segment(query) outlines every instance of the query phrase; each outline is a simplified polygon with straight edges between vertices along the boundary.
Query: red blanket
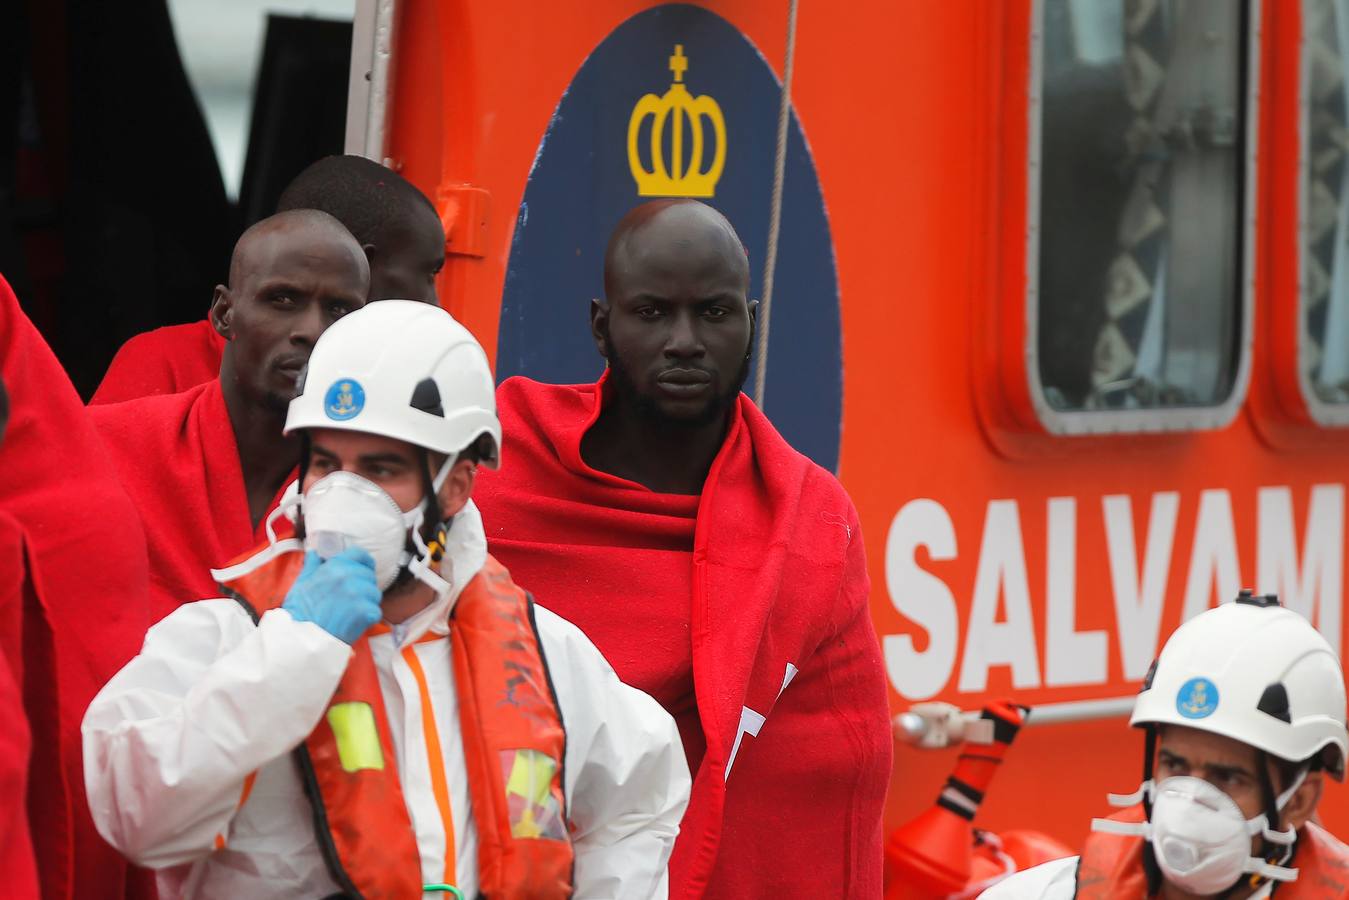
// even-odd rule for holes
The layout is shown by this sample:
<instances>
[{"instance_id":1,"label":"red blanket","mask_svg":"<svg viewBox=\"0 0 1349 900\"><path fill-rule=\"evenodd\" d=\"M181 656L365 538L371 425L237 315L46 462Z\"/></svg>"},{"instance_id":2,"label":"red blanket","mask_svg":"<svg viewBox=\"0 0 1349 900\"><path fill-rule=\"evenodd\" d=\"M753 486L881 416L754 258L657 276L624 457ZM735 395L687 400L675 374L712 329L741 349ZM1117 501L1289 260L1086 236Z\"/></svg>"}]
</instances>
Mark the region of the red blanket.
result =
<instances>
[{"instance_id":1,"label":"red blanket","mask_svg":"<svg viewBox=\"0 0 1349 900\"><path fill-rule=\"evenodd\" d=\"M162 327L133 336L119 349L92 399L91 404L114 403L153 395L179 393L218 377L225 341L215 330L208 319L192 323Z\"/></svg>"},{"instance_id":2,"label":"red blanket","mask_svg":"<svg viewBox=\"0 0 1349 900\"><path fill-rule=\"evenodd\" d=\"M26 721L19 687L4 661L0 659L0 714L6 723L6 728L0 731L0 791L4 792L6 803L0 806L0 869L6 880L6 895L14 900L38 900L39 896L26 805L30 736Z\"/></svg>"},{"instance_id":3,"label":"red blanket","mask_svg":"<svg viewBox=\"0 0 1349 900\"><path fill-rule=\"evenodd\" d=\"M137 514L117 481L79 399L55 357L20 308L8 284L0 278L0 369L12 400L9 427L0 446L0 509L18 528L25 551L22 581L12 568L8 587L24 591L23 685L36 702L27 705L35 752L30 773L32 828L43 895L47 898L153 896L153 882L129 874L125 861L97 836L84 796L80 736L82 714L98 689L139 649L148 624L145 545ZM14 559L19 539L11 528L6 559ZM129 878L150 893L128 889Z\"/></svg>"},{"instance_id":4,"label":"red blanket","mask_svg":"<svg viewBox=\"0 0 1349 900\"><path fill-rule=\"evenodd\" d=\"M24 612L29 600L26 551L22 529L10 516L0 513L0 720L6 724L0 730L0 796L6 799L0 803L0 873L5 873L7 895L20 900L37 900L39 894L28 806L30 798L30 758L32 736L23 694L25 659ZM43 823L48 834L60 834L64 843L69 841L68 810L59 791L47 790L63 814ZM33 688L45 692L48 705L56 702L55 685L41 685L35 677ZM37 658L30 667L36 676L44 667Z\"/></svg>"},{"instance_id":5,"label":"red blanket","mask_svg":"<svg viewBox=\"0 0 1349 900\"><path fill-rule=\"evenodd\" d=\"M156 622L184 603L220 595L209 569L223 565L266 538L264 527L253 528L234 434L218 378L178 394L146 397L126 402L89 407L89 412L144 525L150 560L150 613ZM279 492L268 511L280 500ZM277 525L286 527L290 524L283 519Z\"/></svg>"},{"instance_id":6,"label":"red blanket","mask_svg":"<svg viewBox=\"0 0 1349 900\"><path fill-rule=\"evenodd\" d=\"M891 738L882 660L868 610L868 581L856 510L836 479L794 451L744 395L697 504L692 544L670 498L589 468L580 457L580 438L598 415L597 386L551 386L513 377L499 388L498 401L505 437L501 471L481 474L474 498L482 510L492 551L540 603L582 627L625 680L663 700L662 668L677 673L683 653L690 653L705 751L695 773L693 792L671 863L671 896L880 898L882 887L882 807L891 764ZM684 648L674 647L669 632L647 626L649 598L668 596L666 584L687 585L683 602L690 637Z\"/></svg>"}]
</instances>

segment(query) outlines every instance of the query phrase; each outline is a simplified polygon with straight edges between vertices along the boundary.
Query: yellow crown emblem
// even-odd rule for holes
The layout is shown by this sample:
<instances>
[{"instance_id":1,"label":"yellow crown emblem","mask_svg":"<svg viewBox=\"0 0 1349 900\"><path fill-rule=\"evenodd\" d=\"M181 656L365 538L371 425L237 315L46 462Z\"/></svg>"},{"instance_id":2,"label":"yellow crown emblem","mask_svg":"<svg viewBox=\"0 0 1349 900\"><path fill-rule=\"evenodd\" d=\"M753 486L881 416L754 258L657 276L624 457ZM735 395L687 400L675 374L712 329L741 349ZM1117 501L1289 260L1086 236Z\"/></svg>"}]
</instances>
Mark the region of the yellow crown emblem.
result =
<instances>
[{"instance_id":1,"label":"yellow crown emblem","mask_svg":"<svg viewBox=\"0 0 1349 900\"><path fill-rule=\"evenodd\" d=\"M675 79L663 97L648 93L637 102L630 117L627 142L628 158L631 172L636 182L639 196L711 198L722 172L726 156L726 132L724 119L718 103L708 95L693 97L681 81L689 63L682 46L677 44L668 62ZM650 169L644 165L639 148L639 134L643 122L648 116L652 118L650 138ZM711 165L705 172L701 170L705 147L704 118L710 123L716 143ZM664 133L668 123L671 130L670 141L671 159L668 167L664 153Z\"/></svg>"}]
</instances>

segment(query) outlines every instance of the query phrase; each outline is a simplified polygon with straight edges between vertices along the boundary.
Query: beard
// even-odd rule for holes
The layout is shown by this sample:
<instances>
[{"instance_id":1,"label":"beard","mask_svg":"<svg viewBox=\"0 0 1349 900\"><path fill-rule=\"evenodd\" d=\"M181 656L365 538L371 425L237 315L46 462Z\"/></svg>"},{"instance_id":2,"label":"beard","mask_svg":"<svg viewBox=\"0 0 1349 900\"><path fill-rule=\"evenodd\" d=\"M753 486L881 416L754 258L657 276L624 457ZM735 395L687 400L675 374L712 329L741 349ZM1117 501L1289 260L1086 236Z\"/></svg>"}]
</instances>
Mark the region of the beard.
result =
<instances>
[{"instance_id":1,"label":"beard","mask_svg":"<svg viewBox=\"0 0 1349 900\"><path fill-rule=\"evenodd\" d=\"M610 371L609 380L619 400L635 411L640 418L659 429L679 431L698 429L725 418L734 404L748 376L750 356L746 354L736 375L722 392L710 398L699 411L687 416L673 416L666 413L652 394L640 387L612 341L605 321L603 331L605 341L610 350L608 365Z\"/></svg>"},{"instance_id":2,"label":"beard","mask_svg":"<svg viewBox=\"0 0 1349 900\"><path fill-rule=\"evenodd\" d=\"M287 397L279 392L273 390L269 390L264 393L262 398L263 406L270 412L284 416L289 411L289 404L292 397Z\"/></svg>"}]
</instances>

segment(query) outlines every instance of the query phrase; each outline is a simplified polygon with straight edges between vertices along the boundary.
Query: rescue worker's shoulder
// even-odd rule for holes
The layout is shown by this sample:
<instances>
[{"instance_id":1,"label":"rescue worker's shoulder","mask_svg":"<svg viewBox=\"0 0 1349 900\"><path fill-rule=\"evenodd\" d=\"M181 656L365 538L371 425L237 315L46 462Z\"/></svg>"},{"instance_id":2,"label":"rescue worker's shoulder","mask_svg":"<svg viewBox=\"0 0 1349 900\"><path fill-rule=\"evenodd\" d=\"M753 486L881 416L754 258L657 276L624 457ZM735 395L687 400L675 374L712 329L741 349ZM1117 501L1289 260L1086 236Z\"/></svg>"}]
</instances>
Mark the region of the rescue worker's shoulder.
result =
<instances>
[{"instance_id":1,"label":"rescue worker's shoulder","mask_svg":"<svg viewBox=\"0 0 1349 900\"><path fill-rule=\"evenodd\" d=\"M647 694L622 682L604 656L578 627L534 602L532 609L546 664L563 713L564 723L570 733L577 718L573 710L626 709L628 726L654 732L659 731L663 737L677 734L672 718Z\"/></svg>"},{"instance_id":2,"label":"rescue worker's shoulder","mask_svg":"<svg viewBox=\"0 0 1349 900\"><path fill-rule=\"evenodd\" d=\"M1052 861L1012 875L980 894L980 900L1071 900L1076 889L1077 856Z\"/></svg>"},{"instance_id":3,"label":"rescue worker's shoulder","mask_svg":"<svg viewBox=\"0 0 1349 900\"><path fill-rule=\"evenodd\" d=\"M239 603L231 599L217 598L184 603L151 627L146 635L143 652L168 642L181 655L212 659L220 645L235 643L254 627L249 615Z\"/></svg>"},{"instance_id":4,"label":"rescue worker's shoulder","mask_svg":"<svg viewBox=\"0 0 1349 900\"><path fill-rule=\"evenodd\" d=\"M152 626L147 633L138 659L143 662L160 657L194 661L198 665L205 665L239 645L247 636L258 628L242 605L233 599L215 598L186 603ZM277 609L265 614L261 624L272 630L284 629L295 643L295 651L347 653L349 648L311 623L294 621L286 611Z\"/></svg>"},{"instance_id":5,"label":"rescue worker's shoulder","mask_svg":"<svg viewBox=\"0 0 1349 900\"><path fill-rule=\"evenodd\" d=\"M580 629L569 621L540 605L531 599L530 608L541 643L544 656L551 673L560 667L589 669L593 675L604 677L616 677L606 659Z\"/></svg>"}]
</instances>

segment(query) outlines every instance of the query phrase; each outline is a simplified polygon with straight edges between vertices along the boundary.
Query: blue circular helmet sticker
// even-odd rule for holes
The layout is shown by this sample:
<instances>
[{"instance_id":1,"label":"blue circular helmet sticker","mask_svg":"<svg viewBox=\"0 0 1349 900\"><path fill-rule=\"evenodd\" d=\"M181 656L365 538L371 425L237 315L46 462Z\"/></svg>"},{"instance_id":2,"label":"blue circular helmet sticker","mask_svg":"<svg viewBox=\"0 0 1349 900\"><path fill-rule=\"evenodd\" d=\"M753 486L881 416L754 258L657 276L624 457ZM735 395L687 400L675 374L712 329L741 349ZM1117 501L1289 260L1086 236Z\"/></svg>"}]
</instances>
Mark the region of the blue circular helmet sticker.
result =
<instances>
[{"instance_id":1,"label":"blue circular helmet sticker","mask_svg":"<svg viewBox=\"0 0 1349 900\"><path fill-rule=\"evenodd\" d=\"M657 197L694 197L715 207L731 221L749 252L751 273L750 298L759 298L768 234L781 86L772 69L746 37L725 19L700 7L669 3L640 13L622 23L591 52L560 99L537 154L518 214L504 285L497 360L497 379L521 375L552 383L592 382L604 368L589 329L589 302L603 296L603 257L609 234L628 209ZM842 349L838 288L829 223L815 167L799 121L793 113L789 126L780 236L775 273L765 405L772 422L794 447L830 471L837 470L842 406ZM754 363L744 390L754 395Z\"/></svg>"},{"instance_id":2,"label":"blue circular helmet sticker","mask_svg":"<svg viewBox=\"0 0 1349 900\"><path fill-rule=\"evenodd\" d=\"M330 386L324 398L324 411L330 419L341 421L349 420L361 412L365 402L364 390L358 382L352 379L339 379Z\"/></svg>"},{"instance_id":3,"label":"blue circular helmet sticker","mask_svg":"<svg viewBox=\"0 0 1349 900\"><path fill-rule=\"evenodd\" d=\"M1178 693L1176 702L1178 714L1189 719L1202 719L1212 714L1217 708L1219 701L1219 693L1215 684L1206 678L1196 677L1185 682Z\"/></svg>"}]
</instances>

